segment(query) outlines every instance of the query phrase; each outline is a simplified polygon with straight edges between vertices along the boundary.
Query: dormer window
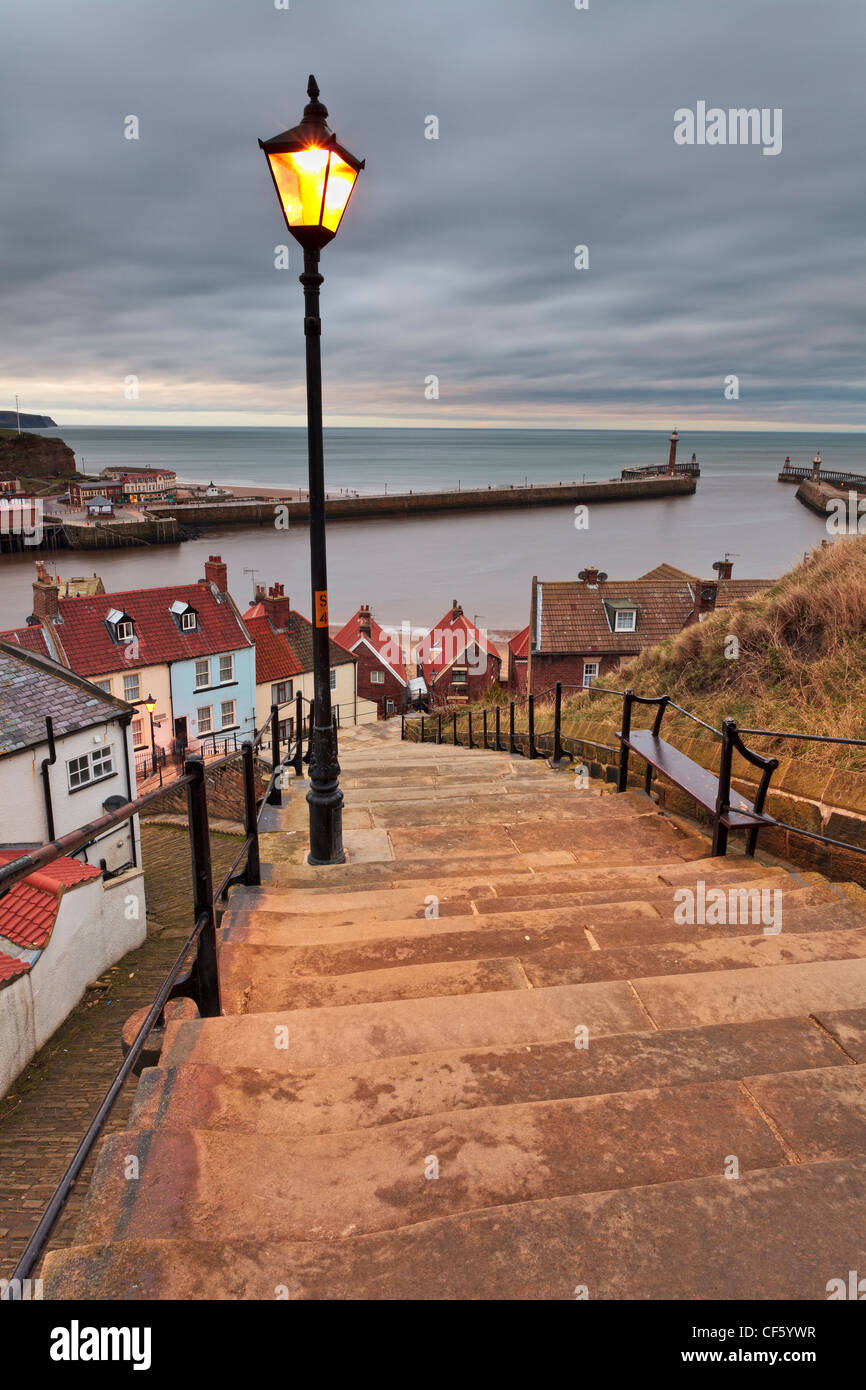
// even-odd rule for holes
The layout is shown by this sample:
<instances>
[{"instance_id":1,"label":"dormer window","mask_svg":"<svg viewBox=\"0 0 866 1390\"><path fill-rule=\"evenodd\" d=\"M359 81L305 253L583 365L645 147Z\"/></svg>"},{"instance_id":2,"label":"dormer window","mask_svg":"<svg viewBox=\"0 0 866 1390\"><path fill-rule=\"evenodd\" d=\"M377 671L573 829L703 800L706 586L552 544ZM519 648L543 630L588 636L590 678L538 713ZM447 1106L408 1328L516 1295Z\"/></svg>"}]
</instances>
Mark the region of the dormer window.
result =
<instances>
[{"instance_id":1,"label":"dormer window","mask_svg":"<svg viewBox=\"0 0 866 1390\"><path fill-rule=\"evenodd\" d=\"M170 611L181 632L192 632L197 630L198 624L198 617L196 611L185 601L177 600L170 607Z\"/></svg>"},{"instance_id":2,"label":"dormer window","mask_svg":"<svg viewBox=\"0 0 866 1390\"><path fill-rule=\"evenodd\" d=\"M135 639L135 628L133 619L127 614L119 610L111 609L108 614L106 620L117 642L129 642Z\"/></svg>"},{"instance_id":3,"label":"dormer window","mask_svg":"<svg viewBox=\"0 0 866 1390\"><path fill-rule=\"evenodd\" d=\"M636 610L632 609L618 609L615 614L615 624L614 628L615 632L631 632L636 630Z\"/></svg>"}]
</instances>

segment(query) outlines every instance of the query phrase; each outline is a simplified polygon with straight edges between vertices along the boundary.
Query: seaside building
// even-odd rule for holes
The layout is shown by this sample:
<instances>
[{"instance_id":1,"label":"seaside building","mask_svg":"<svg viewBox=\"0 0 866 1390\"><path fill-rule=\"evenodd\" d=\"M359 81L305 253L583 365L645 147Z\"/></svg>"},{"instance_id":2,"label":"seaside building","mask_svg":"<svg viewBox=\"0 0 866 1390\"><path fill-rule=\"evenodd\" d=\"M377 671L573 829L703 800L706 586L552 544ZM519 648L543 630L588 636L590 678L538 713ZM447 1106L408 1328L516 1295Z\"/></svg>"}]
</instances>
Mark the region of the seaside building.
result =
<instances>
[{"instance_id":1,"label":"seaside building","mask_svg":"<svg viewBox=\"0 0 866 1390\"><path fill-rule=\"evenodd\" d=\"M70 479L68 490L69 504L74 510L86 510L89 504L96 498L101 497L107 499L113 504L123 502L123 490L121 482L113 482L107 479Z\"/></svg>"},{"instance_id":2,"label":"seaside building","mask_svg":"<svg viewBox=\"0 0 866 1390\"><path fill-rule=\"evenodd\" d=\"M281 722L281 737L287 739L294 734L294 709L288 706L300 692L306 701L305 714L313 697L313 630L311 622L293 609L281 583L273 583L268 590L264 584L256 584L254 602L242 617L255 642L256 666L256 712L258 727L262 726L270 714L272 704L286 705ZM332 708L339 710L339 721L343 725L375 721L378 707L359 695L357 687L358 658L332 638L330 642L330 681Z\"/></svg>"},{"instance_id":3,"label":"seaside building","mask_svg":"<svg viewBox=\"0 0 866 1390\"><path fill-rule=\"evenodd\" d=\"M387 634L373 617L369 605L362 605L337 634L335 641L357 657L357 689L359 696L376 704L380 719L405 710L407 703L408 679L398 638Z\"/></svg>"},{"instance_id":4,"label":"seaside building","mask_svg":"<svg viewBox=\"0 0 866 1390\"><path fill-rule=\"evenodd\" d=\"M715 563L718 578L704 580L664 563L634 580L612 581L594 565L582 570L577 581L555 582L532 580L527 669L527 690L535 694L548 690L558 681L569 687L585 685L614 671L621 661L637 656L644 648L673 637L685 627L704 618L709 613L769 586L770 580L732 580L732 562L728 559Z\"/></svg>"},{"instance_id":5,"label":"seaside building","mask_svg":"<svg viewBox=\"0 0 866 1390\"><path fill-rule=\"evenodd\" d=\"M424 679L431 706L475 701L481 698L500 677L501 657L497 649L484 632L468 621L456 598L450 610L422 639L416 650L417 673Z\"/></svg>"},{"instance_id":6,"label":"seaside building","mask_svg":"<svg viewBox=\"0 0 866 1390\"><path fill-rule=\"evenodd\" d=\"M119 486L122 500L135 504L158 501L176 501L177 483L177 476L174 471L166 468L152 469L133 469L123 466L104 469L100 475L99 481L102 491L106 492L106 483Z\"/></svg>"},{"instance_id":7,"label":"seaside building","mask_svg":"<svg viewBox=\"0 0 866 1390\"><path fill-rule=\"evenodd\" d=\"M529 625L513 636L508 643L509 657L508 682L509 688L513 696L522 698L527 694L528 682L527 678L528 674Z\"/></svg>"},{"instance_id":8,"label":"seaside building","mask_svg":"<svg viewBox=\"0 0 866 1390\"><path fill-rule=\"evenodd\" d=\"M227 589L227 568L219 556L211 556L205 566L205 578L195 583L61 598L59 583L39 564L33 590L33 622L42 628L47 642L64 665L93 681L102 691L139 707L133 721L134 747L139 754L151 751L150 722L142 706L148 696L155 698L154 729L157 747L180 752L211 748L216 740L241 740L251 735L255 726L255 679L253 642Z\"/></svg>"},{"instance_id":9,"label":"seaside building","mask_svg":"<svg viewBox=\"0 0 866 1390\"><path fill-rule=\"evenodd\" d=\"M76 859L65 857L23 880L0 899L0 1095L78 1003L88 984L144 939L146 918L138 818L92 840ZM33 648L0 639L0 864L8 863L24 851L84 825L136 796L131 730L133 710Z\"/></svg>"}]
</instances>

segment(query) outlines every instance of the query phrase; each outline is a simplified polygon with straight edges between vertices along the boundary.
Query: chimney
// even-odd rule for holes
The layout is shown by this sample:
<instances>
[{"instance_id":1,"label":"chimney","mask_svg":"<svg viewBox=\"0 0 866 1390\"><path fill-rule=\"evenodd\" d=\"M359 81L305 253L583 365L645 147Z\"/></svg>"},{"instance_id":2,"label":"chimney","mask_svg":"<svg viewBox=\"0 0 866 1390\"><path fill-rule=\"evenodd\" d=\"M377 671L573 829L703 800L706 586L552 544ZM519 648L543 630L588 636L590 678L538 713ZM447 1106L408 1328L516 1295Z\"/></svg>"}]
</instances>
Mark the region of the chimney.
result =
<instances>
[{"instance_id":1,"label":"chimney","mask_svg":"<svg viewBox=\"0 0 866 1390\"><path fill-rule=\"evenodd\" d=\"M370 637L371 633L371 611L369 605L361 605L359 613L359 634Z\"/></svg>"},{"instance_id":2,"label":"chimney","mask_svg":"<svg viewBox=\"0 0 866 1390\"><path fill-rule=\"evenodd\" d=\"M713 569L717 572L719 580L730 580L732 577L733 561L726 556L723 561L714 562Z\"/></svg>"},{"instance_id":3,"label":"chimney","mask_svg":"<svg viewBox=\"0 0 866 1390\"><path fill-rule=\"evenodd\" d=\"M583 577L586 587L591 588L597 587L598 583L599 569L594 566L586 566L583 572Z\"/></svg>"},{"instance_id":4,"label":"chimney","mask_svg":"<svg viewBox=\"0 0 866 1390\"><path fill-rule=\"evenodd\" d=\"M270 588L267 594L262 593L259 600L263 605L266 614L275 629L280 630L287 628L290 617L290 598L284 594L284 584L275 582Z\"/></svg>"},{"instance_id":5,"label":"chimney","mask_svg":"<svg viewBox=\"0 0 866 1390\"><path fill-rule=\"evenodd\" d=\"M227 565L223 563L219 555L208 557L204 567L205 575L205 581L213 582L220 593L227 593Z\"/></svg>"},{"instance_id":6,"label":"chimney","mask_svg":"<svg viewBox=\"0 0 866 1390\"><path fill-rule=\"evenodd\" d=\"M39 618L44 618L50 620L59 614L59 586L57 582L49 573L42 561L36 561L37 578L33 585L33 615Z\"/></svg>"},{"instance_id":7,"label":"chimney","mask_svg":"<svg viewBox=\"0 0 866 1390\"><path fill-rule=\"evenodd\" d=\"M699 621L703 615L714 611L718 595L718 582L714 580L697 581L695 588L695 599L692 617L692 621Z\"/></svg>"},{"instance_id":8,"label":"chimney","mask_svg":"<svg viewBox=\"0 0 866 1390\"><path fill-rule=\"evenodd\" d=\"M670 448L668 466L668 474L674 474L675 472L677 445L679 436L676 428L670 437Z\"/></svg>"},{"instance_id":9,"label":"chimney","mask_svg":"<svg viewBox=\"0 0 866 1390\"><path fill-rule=\"evenodd\" d=\"M451 623L455 622L459 617L463 616L463 610L456 598L452 600Z\"/></svg>"},{"instance_id":10,"label":"chimney","mask_svg":"<svg viewBox=\"0 0 866 1390\"><path fill-rule=\"evenodd\" d=\"M254 603L263 603L266 598L266 585L261 582L256 582L254 585Z\"/></svg>"}]
</instances>

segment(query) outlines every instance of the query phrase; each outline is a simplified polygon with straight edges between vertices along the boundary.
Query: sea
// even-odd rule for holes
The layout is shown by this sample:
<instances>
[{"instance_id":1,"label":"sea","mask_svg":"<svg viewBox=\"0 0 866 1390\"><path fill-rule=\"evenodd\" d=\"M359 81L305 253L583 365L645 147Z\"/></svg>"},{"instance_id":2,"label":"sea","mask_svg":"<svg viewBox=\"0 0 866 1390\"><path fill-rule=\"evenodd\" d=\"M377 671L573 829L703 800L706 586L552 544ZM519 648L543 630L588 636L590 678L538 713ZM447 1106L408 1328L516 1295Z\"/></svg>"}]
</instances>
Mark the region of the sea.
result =
<instances>
[{"instance_id":1,"label":"sea","mask_svg":"<svg viewBox=\"0 0 866 1390\"><path fill-rule=\"evenodd\" d=\"M732 556L734 577L777 578L827 535L824 521L797 502L794 487L776 481L787 454L795 466L808 466L819 449L826 467L866 474L866 440L862 433L773 431L694 431L680 430L678 460L696 455L702 471L695 496L591 505L586 529L576 527L573 507L562 506L412 518L328 523L328 550L331 621L343 622L364 602L382 624L430 627L457 598L467 614L491 632L516 630L528 622L531 579L572 580L589 563L619 580L638 576L663 561L710 579L714 562ZM367 494L612 478L624 467L667 463L669 441L662 431L612 430L330 428L325 431L326 485L331 494L346 490ZM303 428L71 427L39 432L61 437L74 449L79 470L93 474L110 465L173 468L183 481L259 487L263 489L306 487L306 433ZM218 552L228 564L231 593L243 609L258 582L281 581L299 611L309 612L309 545L305 526L287 530L219 528L171 547L57 553L56 566L63 576L99 572L108 590L192 582L203 575L204 559ZM22 624L30 610L33 558L26 554L0 557L0 627Z\"/></svg>"}]
</instances>

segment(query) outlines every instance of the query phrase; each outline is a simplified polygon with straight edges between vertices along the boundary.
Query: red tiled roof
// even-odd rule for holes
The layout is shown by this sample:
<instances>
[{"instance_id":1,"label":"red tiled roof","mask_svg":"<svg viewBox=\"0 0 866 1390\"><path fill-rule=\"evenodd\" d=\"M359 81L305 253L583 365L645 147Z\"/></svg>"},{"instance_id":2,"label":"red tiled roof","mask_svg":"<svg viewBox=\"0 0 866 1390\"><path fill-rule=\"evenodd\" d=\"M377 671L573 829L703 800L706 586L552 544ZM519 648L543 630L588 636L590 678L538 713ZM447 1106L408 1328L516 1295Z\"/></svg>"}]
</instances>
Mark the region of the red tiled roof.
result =
<instances>
[{"instance_id":1,"label":"red tiled roof","mask_svg":"<svg viewBox=\"0 0 866 1390\"><path fill-rule=\"evenodd\" d=\"M461 656L470 645L475 645L501 661L501 656L495 645L460 612L456 619L451 608L439 623L435 625L419 643L415 656L426 678L425 667L436 666L437 678Z\"/></svg>"},{"instance_id":2,"label":"red tiled roof","mask_svg":"<svg viewBox=\"0 0 866 1390\"><path fill-rule=\"evenodd\" d=\"M732 579L719 581L718 593L715 607L717 611L729 608L733 603L740 599L749 597L766 589L773 582L769 580Z\"/></svg>"},{"instance_id":3,"label":"red tiled roof","mask_svg":"<svg viewBox=\"0 0 866 1390\"><path fill-rule=\"evenodd\" d=\"M407 678L404 665L398 654L399 644L395 638L388 636L371 614L367 614L371 632L362 634L360 629L361 617L360 608L337 634L334 640L349 651L355 651L358 643L365 639L381 658L404 683Z\"/></svg>"},{"instance_id":4,"label":"red tiled roof","mask_svg":"<svg viewBox=\"0 0 866 1390\"><path fill-rule=\"evenodd\" d=\"M257 602L244 613L243 618L253 636L256 647L256 685L286 679L313 669L313 625L294 609L290 610L288 622L284 629L275 629L262 604ZM358 659L333 640L329 638L330 662L332 666L344 664Z\"/></svg>"},{"instance_id":5,"label":"red tiled roof","mask_svg":"<svg viewBox=\"0 0 866 1390\"><path fill-rule=\"evenodd\" d=\"M9 984L14 980L30 970L30 965L26 960L12 957L0 951L0 989Z\"/></svg>"},{"instance_id":6,"label":"red tiled roof","mask_svg":"<svg viewBox=\"0 0 866 1390\"><path fill-rule=\"evenodd\" d=\"M209 583L199 580L196 584L113 592L92 596L81 596L59 600L61 624L52 624L51 630L61 647L72 670L83 676L94 676L116 671L238 650L253 645L228 595L216 597ZM133 620L139 645L137 658L131 663L124 659L126 644L114 641L104 620L111 608L127 613ZM199 630L182 632L169 610L176 599L187 602L198 612Z\"/></svg>"},{"instance_id":7,"label":"red tiled roof","mask_svg":"<svg viewBox=\"0 0 866 1390\"><path fill-rule=\"evenodd\" d=\"M286 634L276 632L264 612L260 615L250 616L252 609L243 618L255 642L256 654L256 685L280 681L301 674L304 669L286 640ZM261 604L254 607L261 609Z\"/></svg>"},{"instance_id":8,"label":"red tiled roof","mask_svg":"<svg viewBox=\"0 0 866 1390\"><path fill-rule=\"evenodd\" d=\"M528 658L529 638L529 624L522 631L514 635L510 640L508 644L512 660L522 660Z\"/></svg>"},{"instance_id":9,"label":"red tiled roof","mask_svg":"<svg viewBox=\"0 0 866 1390\"><path fill-rule=\"evenodd\" d=\"M47 657L51 657L43 630L40 626L32 625L0 632L0 640L9 642L37 652Z\"/></svg>"},{"instance_id":10,"label":"red tiled roof","mask_svg":"<svg viewBox=\"0 0 866 1390\"><path fill-rule=\"evenodd\" d=\"M43 949L49 940L56 918L60 900L65 889L99 877L101 872L97 867L64 857L41 869L36 871L10 889L0 900L0 935L17 945L29 949ZM22 850L1 850L0 866L21 857Z\"/></svg>"}]
</instances>

